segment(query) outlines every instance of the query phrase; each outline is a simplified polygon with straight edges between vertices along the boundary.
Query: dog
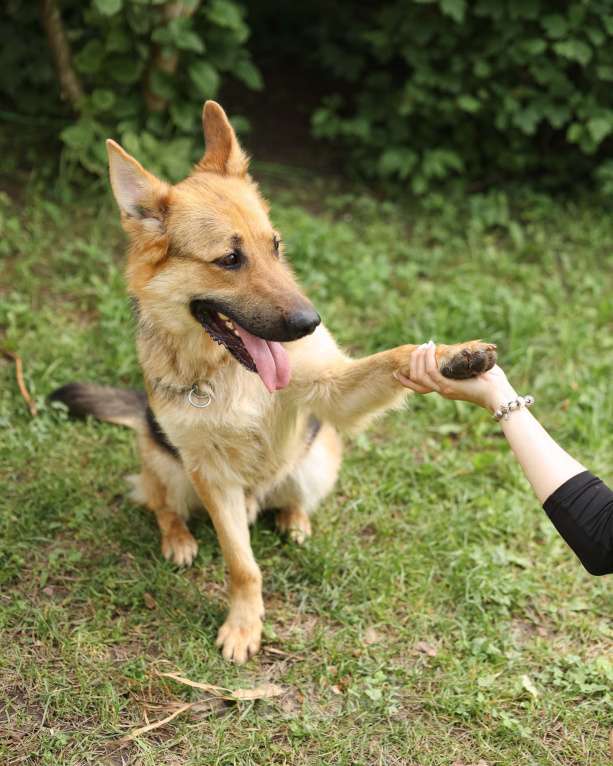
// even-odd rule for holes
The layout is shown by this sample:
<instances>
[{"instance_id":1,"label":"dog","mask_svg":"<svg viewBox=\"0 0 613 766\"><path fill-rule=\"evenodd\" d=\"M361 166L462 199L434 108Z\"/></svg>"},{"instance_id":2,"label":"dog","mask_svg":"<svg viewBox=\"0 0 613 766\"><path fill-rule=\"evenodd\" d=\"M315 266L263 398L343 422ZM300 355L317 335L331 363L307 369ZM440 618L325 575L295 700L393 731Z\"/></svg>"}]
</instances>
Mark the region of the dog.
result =
<instances>
[{"instance_id":1,"label":"dog","mask_svg":"<svg viewBox=\"0 0 613 766\"><path fill-rule=\"evenodd\" d=\"M156 514L163 556L178 565L190 565L197 554L197 543L185 523L193 510L204 507L212 520L229 573L229 611L216 639L225 659L243 663L259 650L264 610L260 572L250 546L249 528L261 509L275 509L278 528L300 544L311 534L310 514L334 487L343 455L340 432L357 431L376 415L401 405L407 392L394 377L396 370L410 375L410 356L415 345L404 345L356 360L341 351L297 282L284 253L282 239L269 220L267 204L248 172L248 160L222 107L208 100L202 109L206 152L187 178L174 186L157 179L113 140L107 141L111 185L129 242L125 280L137 314L137 346L146 392L72 382L55 391L51 398L65 403L71 413L129 426L137 431L141 462L141 474L131 477L134 499ZM451 378L473 377L491 368L496 361L495 345L474 341L451 346L438 345L435 352L442 373Z\"/></svg>"}]
</instances>

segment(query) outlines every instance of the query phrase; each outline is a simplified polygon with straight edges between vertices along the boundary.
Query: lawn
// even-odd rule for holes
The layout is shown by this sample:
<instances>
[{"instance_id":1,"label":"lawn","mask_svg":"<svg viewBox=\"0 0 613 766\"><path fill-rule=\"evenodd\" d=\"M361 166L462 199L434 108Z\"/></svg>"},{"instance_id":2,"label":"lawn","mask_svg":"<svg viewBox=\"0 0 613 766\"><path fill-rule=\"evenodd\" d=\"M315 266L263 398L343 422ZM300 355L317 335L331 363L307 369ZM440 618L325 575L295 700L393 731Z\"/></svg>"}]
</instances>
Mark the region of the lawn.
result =
<instances>
[{"instance_id":1,"label":"lawn","mask_svg":"<svg viewBox=\"0 0 613 766\"><path fill-rule=\"evenodd\" d=\"M208 766L264 764L460 766L606 766L612 721L613 643L611 583L586 574L543 515L491 418L468 405L419 396L351 441L337 491L314 518L314 537L302 548L282 540L265 516L253 530L253 547L263 573L267 612L263 651L242 668L224 663L213 643L225 609L224 568L212 528L204 517L193 522L200 549L194 567L182 572L161 558L154 516L128 500L123 477L138 465L132 433L110 425L72 421L44 401L53 387L76 378L139 385L131 313L122 282L123 239L109 194L98 190L61 201L37 190L19 191L19 203L0 197L0 345L19 353L40 414L32 419L15 385L13 364L0 361L0 761L4 764L120 764ZM609 392L613 366L613 216L595 200L560 202L524 192L435 200L425 209L351 193L306 176L292 181L263 167L274 222L284 234L290 259L329 327L356 355L429 338L452 342L481 336L498 344L501 362L520 391L536 395L535 412L558 440L606 480L613 481L613 399ZM277 699L228 703L160 675L166 671L233 690L274 682L285 690ZM167 716L185 702L198 702L166 725L121 743L134 729Z\"/></svg>"}]
</instances>

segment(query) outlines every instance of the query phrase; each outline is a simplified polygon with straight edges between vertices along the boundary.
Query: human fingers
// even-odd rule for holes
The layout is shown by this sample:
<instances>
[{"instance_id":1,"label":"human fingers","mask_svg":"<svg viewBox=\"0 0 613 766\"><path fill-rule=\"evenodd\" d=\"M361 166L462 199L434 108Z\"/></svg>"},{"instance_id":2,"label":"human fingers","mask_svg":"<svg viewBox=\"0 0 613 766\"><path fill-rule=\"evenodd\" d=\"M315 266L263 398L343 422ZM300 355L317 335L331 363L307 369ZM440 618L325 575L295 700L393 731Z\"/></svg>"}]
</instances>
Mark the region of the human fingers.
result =
<instances>
[{"instance_id":1,"label":"human fingers","mask_svg":"<svg viewBox=\"0 0 613 766\"><path fill-rule=\"evenodd\" d=\"M427 394L432 392L432 389L416 383L412 380L398 371L392 374L402 385L417 393L422 394Z\"/></svg>"},{"instance_id":2,"label":"human fingers","mask_svg":"<svg viewBox=\"0 0 613 766\"><path fill-rule=\"evenodd\" d=\"M430 373L432 366L432 359L436 367L435 349L435 345L432 340L418 348L415 361L415 373L413 370L413 357L411 361L411 378L420 384L438 392L440 391L440 385L433 377Z\"/></svg>"}]
</instances>

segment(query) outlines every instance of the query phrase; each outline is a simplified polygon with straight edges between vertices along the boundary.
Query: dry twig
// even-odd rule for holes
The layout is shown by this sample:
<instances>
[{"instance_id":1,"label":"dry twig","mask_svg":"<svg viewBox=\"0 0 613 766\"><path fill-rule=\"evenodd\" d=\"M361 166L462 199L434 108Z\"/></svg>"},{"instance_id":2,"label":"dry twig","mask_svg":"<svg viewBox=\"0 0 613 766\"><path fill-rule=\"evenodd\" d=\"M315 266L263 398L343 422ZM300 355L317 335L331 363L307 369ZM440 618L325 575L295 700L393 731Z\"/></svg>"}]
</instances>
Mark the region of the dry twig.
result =
<instances>
[{"instance_id":1,"label":"dry twig","mask_svg":"<svg viewBox=\"0 0 613 766\"><path fill-rule=\"evenodd\" d=\"M21 357L17 354L11 351L4 349L0 349L0 353L7 359L13 361L15 364L15 370L17 383L21 394L28 407L30 413L33 417L37 415L37 409L36 405L28 391L25 382L23 374L23 367Z\"/></svg>"}]
</instances>

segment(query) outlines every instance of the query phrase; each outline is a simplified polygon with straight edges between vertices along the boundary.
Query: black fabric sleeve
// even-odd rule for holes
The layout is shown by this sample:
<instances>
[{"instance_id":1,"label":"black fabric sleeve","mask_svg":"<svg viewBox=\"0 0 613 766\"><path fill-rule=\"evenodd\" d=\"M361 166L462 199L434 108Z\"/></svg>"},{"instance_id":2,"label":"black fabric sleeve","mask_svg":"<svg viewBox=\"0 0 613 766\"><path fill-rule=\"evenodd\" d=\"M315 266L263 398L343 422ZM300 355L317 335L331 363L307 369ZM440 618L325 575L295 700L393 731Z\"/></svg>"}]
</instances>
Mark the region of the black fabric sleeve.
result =
<instances>
[{"instance_id":1,"label":"black fabric sleeve","mask_svg":"<svg viewBox=\"0 0 613 766\"><path fill-rule=\"evenodd\" d=\"M544 503L543 507L557 530L579 558L589 573L595 575L613 574L613 491L589 471L585 471L576 475L557 488Z\"/></svg>"}]
</instances>

